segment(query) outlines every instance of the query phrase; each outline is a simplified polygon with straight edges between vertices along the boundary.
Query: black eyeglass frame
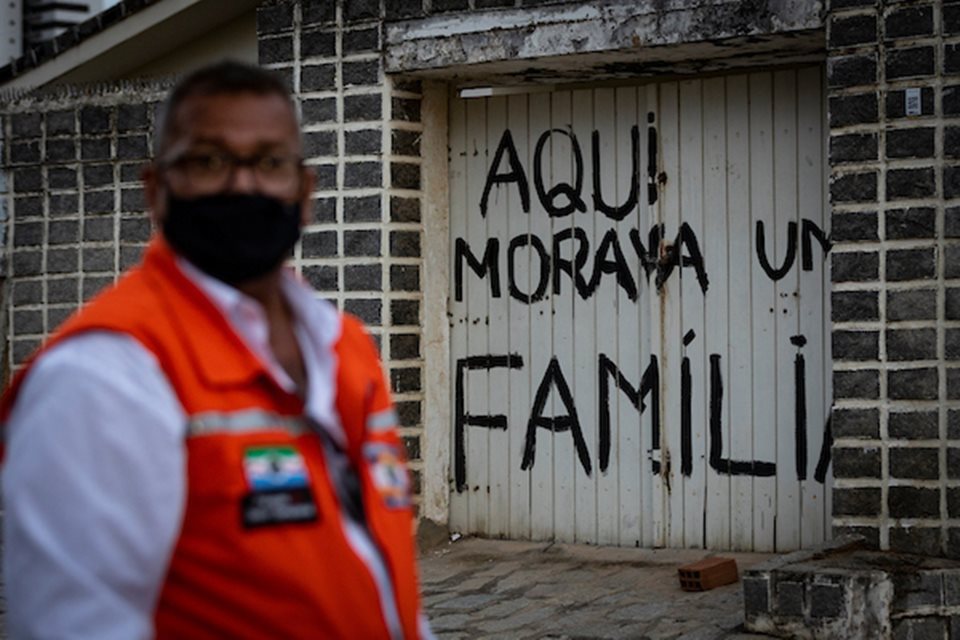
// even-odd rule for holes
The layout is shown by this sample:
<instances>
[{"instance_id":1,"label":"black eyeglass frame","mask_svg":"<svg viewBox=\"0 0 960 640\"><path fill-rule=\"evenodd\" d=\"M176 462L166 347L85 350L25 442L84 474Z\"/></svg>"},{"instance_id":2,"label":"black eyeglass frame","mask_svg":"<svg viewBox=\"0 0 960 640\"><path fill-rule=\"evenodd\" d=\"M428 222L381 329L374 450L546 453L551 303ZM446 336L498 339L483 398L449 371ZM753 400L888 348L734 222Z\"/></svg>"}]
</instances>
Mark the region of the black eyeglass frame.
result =
<instances>
[{"instance_id":1,"label":"black eyeglass frame","mask_svg":"<svg viewBox=\"0 0 960 640\"><path fill-rule=\"evenodd\" d=\"M206 193L216 193L222 191L233 182L237 170L242 167L250 169L260 190L271 195L293 197L299 191L303 178L304 158L295 154L276 154L264 153L241 157L227 151L220 150L214 153L200 153L188 151L174 157L156 161L157 169L163 173L178 172L185 185ZM203 158L220 158L226 166L223 175L216 180L216 184L203 185L197 184L196 174L192 178L189 170L185 169L185 165L192 161L205 159ZM280 159L291 162L294 173L289 176L291 184L281 187L271 186L269 177L265 181L262 171L266 170L261 163L271 159Z\"/></svg>"}]
</instances>

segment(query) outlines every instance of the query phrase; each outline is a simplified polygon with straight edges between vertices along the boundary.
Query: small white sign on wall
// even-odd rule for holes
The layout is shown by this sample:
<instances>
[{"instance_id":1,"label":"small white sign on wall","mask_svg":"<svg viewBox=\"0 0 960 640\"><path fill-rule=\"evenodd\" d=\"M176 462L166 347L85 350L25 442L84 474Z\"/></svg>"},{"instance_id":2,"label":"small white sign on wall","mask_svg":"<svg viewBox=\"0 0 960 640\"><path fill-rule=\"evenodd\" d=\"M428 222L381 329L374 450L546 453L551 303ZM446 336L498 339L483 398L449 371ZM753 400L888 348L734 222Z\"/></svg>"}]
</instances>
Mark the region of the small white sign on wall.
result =
<instances>
[{"instance_id":1,"label":"small white sign on wall","mask_svg":"<svg viewBox=\"0 0 960 640\"><path fill-rule=\"evenodd\" d=\"M907 116L918 116L922 114L921 97L921 92L919 88L907 88L905 91L905 112Z\"/></svg>"}]
</instances>

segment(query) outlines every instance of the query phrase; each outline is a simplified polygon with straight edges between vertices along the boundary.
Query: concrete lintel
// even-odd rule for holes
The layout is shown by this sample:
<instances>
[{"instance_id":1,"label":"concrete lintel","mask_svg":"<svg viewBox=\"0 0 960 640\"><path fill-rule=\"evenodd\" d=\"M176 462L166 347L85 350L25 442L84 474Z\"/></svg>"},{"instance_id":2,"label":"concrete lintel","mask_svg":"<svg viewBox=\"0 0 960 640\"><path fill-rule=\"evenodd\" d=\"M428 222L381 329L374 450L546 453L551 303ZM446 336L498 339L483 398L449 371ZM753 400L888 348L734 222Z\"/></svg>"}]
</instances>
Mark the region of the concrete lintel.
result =
<instances>
[{"instance_id":1,"label":"concrete lintel","mask_svg":"<svg viewBox=\"0 0 960 640\"><path fill-rule=\"evenodd\" d=\"M574 3L527 9L495 10L400 22L387 25L385 43L385 65L388 72L439 75L430 71L454 70L458 76L470 77L470 69L502 65L514 70L521 66L534 67L544 58L569 60L570 56L623 59L644 60L655 50L690 44L720 44L728 40L744 44L794 38L810 32L823 32L822 0L647 0L640 2L595 1L587 3Z\"/></svg>"}]
</instances>

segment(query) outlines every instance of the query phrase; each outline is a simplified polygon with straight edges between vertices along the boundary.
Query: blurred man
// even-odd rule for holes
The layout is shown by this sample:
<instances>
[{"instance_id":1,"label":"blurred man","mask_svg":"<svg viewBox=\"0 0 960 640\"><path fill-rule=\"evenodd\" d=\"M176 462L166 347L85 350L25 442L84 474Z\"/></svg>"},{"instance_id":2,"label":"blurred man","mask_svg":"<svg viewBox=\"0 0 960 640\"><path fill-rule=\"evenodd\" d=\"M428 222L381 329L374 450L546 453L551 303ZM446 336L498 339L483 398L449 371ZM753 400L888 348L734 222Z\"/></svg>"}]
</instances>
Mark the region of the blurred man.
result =
<instances>
[{"instance_id":1,"label":"blurred man","mask_svg":"<svg viewBox=\"0 0 960 640\"><path fill-rule=\"evenodd\" d=\"M189 75L173 90L158 128L157 160L144 172L145 195L158 233L140 265L70 319L13 382L2 401L7 443L2 477L8 626L13 637L142 638L410 638L430 636L419 610L408 479L391 403L375 347L358 322L319 300L282 265L298 238L308 210L314 175L303 166L295 108L284 85L263 70L224 62Z\"/></svg>"}]
</instances>

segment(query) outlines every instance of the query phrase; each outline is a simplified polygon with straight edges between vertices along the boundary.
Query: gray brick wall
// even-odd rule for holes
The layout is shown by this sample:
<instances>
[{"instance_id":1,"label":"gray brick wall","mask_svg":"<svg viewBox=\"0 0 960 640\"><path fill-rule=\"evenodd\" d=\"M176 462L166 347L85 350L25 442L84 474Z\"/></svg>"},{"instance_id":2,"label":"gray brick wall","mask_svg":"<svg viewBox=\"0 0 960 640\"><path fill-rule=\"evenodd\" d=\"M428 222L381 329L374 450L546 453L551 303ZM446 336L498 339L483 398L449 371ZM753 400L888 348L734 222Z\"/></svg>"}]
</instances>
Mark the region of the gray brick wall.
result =
<instances>
[{"instance_id":1,"label":"gray brick wall","mask_svg":"<svg viewBox=\"0 0 960 640\"><path fill-rule=\"evenodd\" d=\"M833 0L829 9L827 34L833 255L832 260L832 300L834 377L834 533L863 533L875 546L936 555L960 556L960 431L956 405L960 395L960 268L957 144L960 139L960 67L953 53L960 41L960 2Z\"/></svg>"},{"instance_id":2,"label":"gray brick wall","mask_svg":"<svg viewBox=\"0 0 960 640\"><path fill-rule=\"evenodd\" d=\"M156 104L166 89L160 84L125 84L84 90L62 89L35 96L9 96L4 100L3 129L3 162L6 192L0 194L8 224L5 260L8 340L4 364L8 371L23 363L45 337L52 333L79 305L116 278L121 271L138 260L151 231L138 178L149 153Z\"/></svg>"},{"instance_id":3,"label":"gray brick wall","mask_svg":"<svg viewBox=\"0 0 960 640\"><path fill-rule=\"evenodd\" d=\"M305 156L317 175L313 218L293 259L297 270L325 297L365 321L380 346L401 421L401 432L410 458L415 490L419 493L421 481L422 389L421 314L420 135L420 83L398 81L384 75L381 59L382 12L379 2L343 0L339 2L281 2L262 5L257 14L260 63L283 76L299 100L305 140Z\"/></svg>"}]
</instances>

